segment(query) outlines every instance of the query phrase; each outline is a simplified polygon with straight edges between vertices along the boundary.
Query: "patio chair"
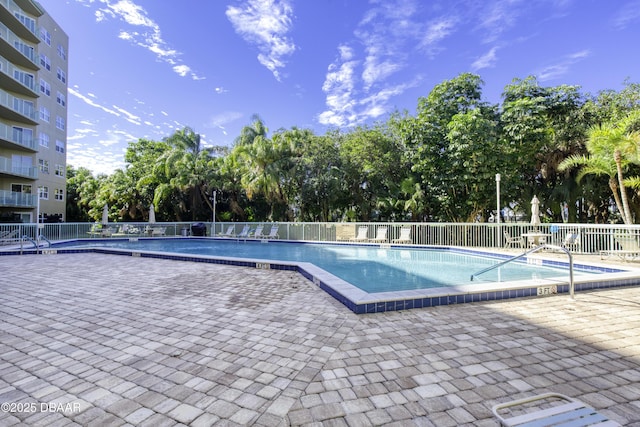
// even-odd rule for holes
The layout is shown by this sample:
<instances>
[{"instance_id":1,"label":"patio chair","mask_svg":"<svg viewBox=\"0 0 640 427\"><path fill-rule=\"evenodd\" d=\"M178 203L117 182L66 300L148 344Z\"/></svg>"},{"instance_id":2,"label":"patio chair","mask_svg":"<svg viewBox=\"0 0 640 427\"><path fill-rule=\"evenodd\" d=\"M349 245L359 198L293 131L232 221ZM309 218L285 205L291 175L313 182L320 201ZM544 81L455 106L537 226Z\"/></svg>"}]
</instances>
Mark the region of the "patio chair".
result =
<instances>
[{"instance_id":1,"label":"patio chair","mask_svg":"<svg viewBox=\"0 0 640 427\"><path fill-rule=\"evenodd\" d=\"M640 256L640 246L638 243L637 237L632 234L625 233L613 235L616 243L621 249L613 249L600 251L601 259L614 255L618 256L622 261L632 261Z\"/></svg>"},{"instance_id":2,"label":"patio chair","mask_svg":"<svg viewBox=\"0 0 640 427\"><path fill-rule=\"evenodd\" d=\"M580 237L578 233L570 233L568 234L567 234L564 240L561 245L564 248L570 250L573 248L575 250L580 244Z\"/></svg>"},{"instance_id":3,"label":"patio chair","mask_svg":"<svg viewBox=\"0 0 640 427\"><path fill-rule=\"evenodd\" d=\"M506 427L527 426L542 426L569 425L579 427L587 426L610 427L622 426L620 424L611 420L580 401L558 393L547 393L492 406L493 415L499 420L501 425ZM505 412L517 407L523 412L519 415L507 417ZM545 407L541 408L542 403L546 403Z\"/></svg>"},{"instance_id":4,"label":"patio chair","mask_svg":"<svg viewBox=\"0 0 640 427\"><path fill-rule=\"evenodd\" d=\"M386 226L382 227L378 227L376 237L369 241L379 243L383 243L387 242L387 232L388 228Z\"/></svg>"},{"instance_id":5,"label":"patio chair","mask_svg":"<svg viewBox=\"0 0 640 427\"><path fill-rule=\"evenodd\" d=\"M504 231L505 244L504 246L505 248L514 247L513 245L517 245L521 248L524 248L525 244L524 239L522 236L514 237L512 237L508 231Z\"/></svg>"},{"instance_id":6,"label":"patio chair","mask_svg":"<svg viewBox=\"0 0 640 427\"><path fill-rule=\"evenodd\" d=\"M277 239L279 238L278 234L279 226L274 224L271 228L270 232L267 234L256 235L257 238L268 239Z\"/></svg>"},{"instance_id":7,"label":"patio chair","mask_svg":"<svg viewBox=\"0 0 640 427\"><path fill-rule=\"evenodd\" d=\"M355 242L364 242L368 241L368 227L366 226L360 226L358 229L358 234L354 237L350 239L350 241Z\"/></svg>"},{"instance_id":8,"label":"patio chair","mask_svg":"<svg viewBox=\"0 0 640 427\"><path fill-rule=\"evenodd\" d=\"M230 225L227 230L226 232L222 232L217 235L220 237L233 237L235 234L235 227L234 225Z\"/></svg>"},{"instance_id":9,"label":"patio chair","mask_svg":"<svg viewBox=\"0 0 640 427\"><path fill-rule=\"evenodd\" d=\"M400 235L397 239L393 239L392 243L412 243L411 232L411 228L406 227L402 227L400 231Z\"/></svg>"},{"instance_id":10,"label":"patio chair","mask_svg":"<svg viewBox=\"0 0 640 427\"><path fill-rule=\"evenodd\" d=\"M151 230L151 236L164 236L166 232L166 228L164 227L153 227Z\"/></svg>"},{"instance_id":11,"label":"patio chair","mask_svg":"<svg viewBox=\"0 0 640 427\"><path fill-rule=\"evenodd\" d=\"M255 230L249 232L249 236L251 236L255 238L262 238L264 237L262 232L264 227L263 225L258 225Z\"/></svg>"},{"instance_id":12,"label":"patio chair","mask_svg":"<svg viewBox=\"0 0 640 427\"><path fill-rule=\"evenodd\" d=\"M19 240L19 229L16 229L12 231L5 231L1 233L0 234L0 245L12 244Z\"/></svg>"},{"instance_id":13,"label":"patio chair","mask_svg":"<svg viewBox=\"0 0 640 427\"><path fill-rule=\"evenodd\" d=\"M250 227L249 225L245 225L242 230L236 237L239 238L245 238L249 237L250 233Z\"/></svg>"}]
</instances>

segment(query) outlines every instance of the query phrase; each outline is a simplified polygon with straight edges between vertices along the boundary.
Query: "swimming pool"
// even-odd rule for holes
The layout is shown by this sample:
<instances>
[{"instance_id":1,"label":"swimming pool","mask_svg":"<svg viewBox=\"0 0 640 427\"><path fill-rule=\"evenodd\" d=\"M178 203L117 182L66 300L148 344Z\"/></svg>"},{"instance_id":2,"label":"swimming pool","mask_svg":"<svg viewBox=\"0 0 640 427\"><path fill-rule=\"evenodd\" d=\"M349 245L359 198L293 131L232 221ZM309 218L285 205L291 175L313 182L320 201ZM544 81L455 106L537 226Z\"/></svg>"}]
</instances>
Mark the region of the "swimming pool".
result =
<instances>
[{"instance_id":1,"label":"swimming pool","mask_svg":"<svg viewBox=\"0 0 640 427\"><path fill-rule=\"evenodd\" d=\"M296 270L358 314L450 304L569 292L568 263L537 258L526 258L519 262L513 262L479 276L480 281L470 282L470 276L488 266L507 259L508 255L456 248L425 247L421 248L399 246L307 243L198 238L82 240L53 245L52 251L70 252L87 251L125 255L155 257L190 261L219 263L259 268ZM638 272L592 265L574 265L576 290L638 284Z\"/></svg>"},{"instance_id":2,"label":"swimming pool","mask_svg":"<svg viewBox=\"0 0 640 427\"><path fill-rule=\"evenodd\" d=\"M484 282L502 282L533 279L549 279L560 276L568 278L568 266L534 265L523 262L512 262L483 274L471 282L471 275L499 262L495 257L445 248L416 249L373 246L274 242L237 240L203 239L162 239L157 240L116 241L106 240L98 242L90 241L71 243L71 247L95 246L122 249L193 254L212 256L231 256L236 258L265 260L270 262L277 261L309 262L369 293L389 292L454 286ZM601 273L592 269L589 274Z\"/></svg>"}]
</instances>

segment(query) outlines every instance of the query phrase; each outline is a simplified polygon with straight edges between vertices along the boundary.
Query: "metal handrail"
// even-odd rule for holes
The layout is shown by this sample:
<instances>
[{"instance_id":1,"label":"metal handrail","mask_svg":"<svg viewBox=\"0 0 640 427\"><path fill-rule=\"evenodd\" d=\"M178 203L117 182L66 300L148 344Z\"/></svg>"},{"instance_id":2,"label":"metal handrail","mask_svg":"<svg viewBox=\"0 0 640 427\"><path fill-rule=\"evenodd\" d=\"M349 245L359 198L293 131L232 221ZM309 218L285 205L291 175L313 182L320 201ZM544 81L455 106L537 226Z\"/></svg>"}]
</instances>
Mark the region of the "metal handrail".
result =
<instances>
[{"instance_id":1,"label":"metal handrail","mask_svg":"<svg viewBox=\"0 0 640 427\"><path fill-rule=\"evenodd\" d=\"M568 255L569 261L569 273L570 297L574 299L575 288L573 270L573 258L571 252L567 249L560 246L544 244L533 248L523 253L491 266L481 270L471 275L470 280L473 281L474 277L494 269L502 266L508 263L516 260L543 249L548 249L559 250L564 252Z\"/></svg>"},{"instance_id":2,"label":"metal handrail","mask_svg":"<svg viewBox=\"0 0 640 427\"><path fill-rule=\"evenodd\" d=\"M47 242L49 248L51 248L51 243L49 239L48 239L43 235L39 235L38 238L38 240L45 240L43 241Z\"/></svg>"}]
</instances>

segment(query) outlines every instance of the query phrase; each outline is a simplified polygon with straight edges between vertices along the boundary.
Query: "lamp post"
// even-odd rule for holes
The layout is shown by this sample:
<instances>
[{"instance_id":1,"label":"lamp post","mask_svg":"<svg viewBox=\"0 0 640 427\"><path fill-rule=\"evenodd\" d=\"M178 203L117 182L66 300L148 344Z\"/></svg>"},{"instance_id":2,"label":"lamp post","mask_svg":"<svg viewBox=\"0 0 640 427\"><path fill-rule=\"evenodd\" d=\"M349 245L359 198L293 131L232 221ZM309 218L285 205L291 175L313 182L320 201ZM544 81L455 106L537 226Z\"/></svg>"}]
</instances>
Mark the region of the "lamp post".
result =
<instances>
[{"instance_id":1,"label":"lamp post","mask_svg":"<svg viewBox=\"0 0 640 427\"><path fill-rule=\"evenodd\" d=\"M217 192L215 189L212 194L211 201L212 199L212 225L211 232L212 238L215 234L215 226L216 204L216 200Z\"/></svg>"},{"instance_id":2,"label":"lamp post","mask_svg":"<svg viewBox=\"0 0 640 427\"><path fill-rule=\"evenodd\" d=\"M495 175L496 186L497 204L497 219L496 221L499 225L500 221L500 184L501 176L499 173Z\"/></svg>"},{"instance_id":3,"label":"lamp post","mask_svg":"<svg viewBox=\"0 0 640 427\"><path fill-rule=\"evenodd\" d=\"M501 176L499 173L495 175L496 187L496 194L497 198L496 205L497 209L496 224L498 224L498 227L496 227L496 241L499 247L500 245L501 238L500 227L500 184Z\"/></svg>"}]
</instances>

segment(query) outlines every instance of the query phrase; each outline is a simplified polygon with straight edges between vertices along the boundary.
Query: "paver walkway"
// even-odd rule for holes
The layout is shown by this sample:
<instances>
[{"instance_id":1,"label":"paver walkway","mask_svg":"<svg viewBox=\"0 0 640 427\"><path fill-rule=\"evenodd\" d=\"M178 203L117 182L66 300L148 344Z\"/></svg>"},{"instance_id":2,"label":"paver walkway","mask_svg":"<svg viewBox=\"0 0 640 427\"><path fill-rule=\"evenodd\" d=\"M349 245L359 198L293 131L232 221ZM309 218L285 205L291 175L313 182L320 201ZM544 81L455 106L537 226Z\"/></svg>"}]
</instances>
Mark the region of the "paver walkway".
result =
<instances>
[{"instance_id":1,"label":"paver walkway","mask_svg":"<svg viewBox=\"0 0 640 427\"><path fill-rule=\"evenodd\" d=\"M260 426L315 425L348 426L394 425L403 426L497 426L489 408L496 403L549 391L565 393L586 402L623 425L640 426L640 287L578 294L575 301L563 296L442 307L357 316L296 273L97 254L0 256L0 425L95 426L251 425Z\"/></svg>"}]
</instances>

